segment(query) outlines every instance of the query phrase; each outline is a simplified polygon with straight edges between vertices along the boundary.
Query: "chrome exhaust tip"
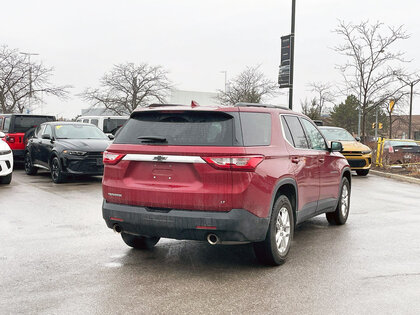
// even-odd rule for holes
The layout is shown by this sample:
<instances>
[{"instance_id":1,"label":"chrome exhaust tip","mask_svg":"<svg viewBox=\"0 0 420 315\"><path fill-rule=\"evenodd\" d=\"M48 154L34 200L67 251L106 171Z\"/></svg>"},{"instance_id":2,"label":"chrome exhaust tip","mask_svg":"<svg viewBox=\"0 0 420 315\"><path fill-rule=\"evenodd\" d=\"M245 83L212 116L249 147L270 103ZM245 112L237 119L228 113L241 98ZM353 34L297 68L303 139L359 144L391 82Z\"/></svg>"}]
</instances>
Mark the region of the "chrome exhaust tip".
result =
<instances>
[{"instance_id":1,"label":"chrome exhaust tip","mask_svg":"<svg viewBox=\"0 0 420 315\"><path fill-rule=\"evenodd\" d=\"M122 231L122 227L120 225L116 224L114 224L113 227L114 232L119 233L123 232Z\"/></svg>"},{"instance_id":2,"label":"chrome exhaust tip","mask_svg":"<svg viewBox=\"0 0 420 315\"><path fill-rule=\"evenodd\" d=\"M210 245L215 245L219 243L220 242L219 237L215 234L208 234L207 236L207 240Z\"/></svg>"}]
</instances>

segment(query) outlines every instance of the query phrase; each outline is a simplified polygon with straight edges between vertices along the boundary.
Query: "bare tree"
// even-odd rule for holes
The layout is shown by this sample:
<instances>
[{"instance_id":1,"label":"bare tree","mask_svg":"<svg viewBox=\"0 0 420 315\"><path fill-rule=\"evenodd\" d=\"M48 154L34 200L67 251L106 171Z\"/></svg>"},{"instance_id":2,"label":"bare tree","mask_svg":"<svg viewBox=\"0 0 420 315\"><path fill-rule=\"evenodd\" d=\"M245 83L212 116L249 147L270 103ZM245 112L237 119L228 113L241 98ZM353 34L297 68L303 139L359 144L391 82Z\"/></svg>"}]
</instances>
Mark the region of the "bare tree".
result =
<instances>
[{"instance_id":1,"label":"bare tree","mask_svg":"<svg viewBox=\"0 0 420 315\"><path fill-rule=\"evenodd\" d=\"M332 103L336 100L332 91L332 85L329 83L316 82L312 82L307 85L310 89L310 91L316 93L317 97L313 99L317 103L318 107L319 115L321 117L323 113L325 107L327 103Z\"/></svg>"},{"instance_id":2,"label":"bare tree","mask_svg":"<svg viewBox=\"0 0 420 315\"><path fill-rule=\"evenodd\" d=\"M299 102L301 103L302 113L307 116L313 120L317 120L321 119L321 112L320 107L318 103L316 98L311 99L313 100L304 99L306 100Z\"/></svg>"},{"instance_id":3,"label":"bare tree","mask_svg":"<svg viewBox=\"0 0 420 315\"><path fill-rule=\"evenodd\" d=\"M361 133L363 138L366 134L365 131L367 114L388 100L393 98L402 87L396 87L397 77L404 74L400 64L407 62L404 58L404 53L399 51L393 51L392 49L395 43L409 38L402 26L396 27L387 26L379 22L372 24L365 22L355 25L341 21L335 31L345 42L334 49L348 58L344 65L339 66L345 82L346 94L360 95L361 121L362 128Z\"/></svg>"},{"instance_id":4,"label":"bare tree","mask_svg":"<svg viewBox=\"0 0 420 315\"><path fill-rule=\"evenodd\" d=\"M53 68L47 68L41 63L33 62L29 63L26 58L15 49L10 49L6 46L0 46L0 111L4 113L22 112L26 109L33 109L42 102L41 94L53 95L62 98L67 97L70 86L55 86L50 81L53 72Z\"/></svg>"},{"instance_id":5,"label":"bare tree","mask_svg":"<svg viewBox=\"0 0 420 315\"><path fill-rule=\"evenodd\" d=\"M259 103L278 94L278 84L266 78L264 74L259 70L259 66L254 67L248 67L236 77L228 82L226 91L218 90L217 100L224 105L233 105L239 102Z\"/></svg>"},{"instance_id":6,"label":"bare tree","mask_svg":"<svg viewBox=\"0 0 420 315\"><path fill-rule=\"evenodd\" d=\"M133 63L122 63L114 66L112 70L104 75L100 81L100 87L94 89L88 88L80 95L83 99L91 103L93 107L104 107L118 115L124 115L129 114L138 107L146 106L153 102L164 103L173 85L167 77L168 72L160 66L151 66L145 63L137 65Z\"/></svg>"}]
</instances>

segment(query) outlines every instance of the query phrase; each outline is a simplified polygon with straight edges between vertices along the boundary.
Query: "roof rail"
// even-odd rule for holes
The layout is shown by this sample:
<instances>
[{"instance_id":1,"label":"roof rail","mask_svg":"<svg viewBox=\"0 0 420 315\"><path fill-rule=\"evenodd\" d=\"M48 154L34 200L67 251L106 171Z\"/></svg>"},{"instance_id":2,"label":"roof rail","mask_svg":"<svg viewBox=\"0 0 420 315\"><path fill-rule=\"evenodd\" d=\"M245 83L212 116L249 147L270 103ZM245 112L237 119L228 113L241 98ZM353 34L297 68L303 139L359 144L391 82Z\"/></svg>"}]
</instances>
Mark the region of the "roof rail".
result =
<instances>
[{"instance_id":1,"label":"roof rail","mask_svg":"<svg viewBox=\"0 0 420 315\"><path fill-rule=\"evenodd\" d=\"M288 107L279 105L268 104L252 103L240 102L233 105L236 107L259 107L272 108L276 108L286 110L290 110Z\"/></svg>"},{"instance_id":2,"label":"roof rail","mask_svg":"<svg viewBox=\"0 0 420 315\"><path fill-rule=\"evenodd\" d=\"M185 106L187 105L177 104L164 104L154 103L156 104L151 104L146 107L152 108L159 107L175 106Z\"/></svg>"}]
</instances>

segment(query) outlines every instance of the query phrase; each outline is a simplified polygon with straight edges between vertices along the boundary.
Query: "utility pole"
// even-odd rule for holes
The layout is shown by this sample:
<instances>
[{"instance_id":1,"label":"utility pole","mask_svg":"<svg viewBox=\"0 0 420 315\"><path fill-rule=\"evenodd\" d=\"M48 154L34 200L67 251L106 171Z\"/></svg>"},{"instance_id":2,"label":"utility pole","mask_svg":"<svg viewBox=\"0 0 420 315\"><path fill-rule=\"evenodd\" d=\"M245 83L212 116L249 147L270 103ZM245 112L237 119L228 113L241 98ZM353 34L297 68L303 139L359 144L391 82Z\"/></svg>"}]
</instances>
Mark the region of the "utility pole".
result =
<instances>
[{"instance_id":1,"label":"utility pole","mask_svg":"<svg viewBox=\"0 0 420 315\"><path fill-rule=\"evenodd\" d=\"M413 94L414 86L418 83L420 82L420 79L415 80L410 82L408 82L403 79L399 77L398 78L399 80L409 86L410 86L410 100L409 119L409 124L408 129L409 127L408 134L408 138L411 139L412 113L413 98Z\"/></svg>"},{"instance_id":2,"label":"utility pole","mask_svg":"<svg viewBox=\"0 0 420 315\"><path fill-rule=\"evenodd\" d=\"M295 32L295 18L296 4L296 0L292 0L292 7L291 28L291 34L290 38L291 42L291 46L290 67L290 78L289 97L289 108L293 110L293 86L294 66L294 52Z\"/></svg>"},{"instance_id":3,"label":"utility pole","mask_svg":"<svg viewBox=\"0 0 420 315\"><path fill-rule=\"evenodd\" d=\"M21 52L19 53L28 57L29 71L29 91L28 102L28 106L27 110L30 110L31 104L31 99L33 95L32 84L32 71L31 60L31 56L38 55L40 55L37 53Z\"/></svg>"},{"instance_id":4,"label":"utility pole","mask_svg":"<svg viewBox=\"0 0 420 315\"><path fill-rule=\"evenodd\" d=\"M376 109L376 113L375 117L376 115L375 122L375 141L377 141L378 137L378 110L379 110L377 105Z\"/></svg>"}]
</instances>

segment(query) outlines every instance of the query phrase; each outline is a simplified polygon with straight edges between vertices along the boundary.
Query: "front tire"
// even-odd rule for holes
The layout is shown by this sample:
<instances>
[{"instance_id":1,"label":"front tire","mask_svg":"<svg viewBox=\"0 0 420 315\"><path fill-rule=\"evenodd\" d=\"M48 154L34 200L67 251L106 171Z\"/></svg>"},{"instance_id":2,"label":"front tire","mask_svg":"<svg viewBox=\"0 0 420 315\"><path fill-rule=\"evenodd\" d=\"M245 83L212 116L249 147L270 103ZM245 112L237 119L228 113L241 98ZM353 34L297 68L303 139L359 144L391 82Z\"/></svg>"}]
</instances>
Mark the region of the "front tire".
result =
<instances>
[{"instance_id":1,"label":"front tire","mask_svg":"<svg viewBox=\"0 0 420 315\"><path fill-rule=\"evenodd\" d=\"M326 217L328 221L331 225L344 225L346 222L349 214L350 206L350 191L351 193L350 185L348 180L345 176L341 181L340 197L336 208L334 212L326 213Z\"/></svg>"},{"instance_id":2,"label":"front tire","mask_svg":"<svg viewBox=\"0 0 420 315\"><path fill-rule=\"evenodd\" d=\"M60 162L58 158L59 157L54 157L52 161L51 162L51 175L53 182L58 184L64 182L66 178L62 171Z\"/></svg>"},{"instance_id":3,"label":"front tire","mask_svg":"<svg viewBox=\"0 0 420 315\"><path fill-rule=\"evenodd\" d=\"M36 175L38 170L38 168L34 167L31 156L29 152L26 152L24 160L24 164L25 172L27 175Z\"/></svg>"},{"instance_id":4,"label":"front tire","mask_svg":"<svg viewBox=\"0 0 420 315\"><path fill-rule=\"evenodd\" d=\"M129 246L136 249L151 249L157 244L160 239L159 237L155 237L137 236L129 234L123 233L121 233L122 238L125 243Z\"/></svg>"},{"instance_id":5,"label":"front tire","mask_svg":"<svg viewBox=\"0 0 420 315\"><path fill-rule=\"evenodd\" d=\"M0 184L10 184L12 179L12 173L9 174L4 176L1 176L0 179Z\"/></svg>"},{"instance_id":6,"label":"front tire","mask_svg":"<svg viewBox=\"0 0 420 315\"><path fill-rule=\"evenodd\" d=\"M257 258L262 264L274 266L283 264L285 261L289 251L293 237L294 229L294 221L293 210L289 199L285 195L281 195L276 201L274 205L266 237L264 241L253 244L255 254Z\"/></svg>"},{"instance_id":7,"label":"front tire","mask_svg":"<svg viewBox=\"0 0 420 315\"><path fill-rule=\"evenodd\" d=\"M360 176L367 176L369 172L369 169L363 169L361 170L356 170L357 175Z\"/></svg>"}]
</instances>

